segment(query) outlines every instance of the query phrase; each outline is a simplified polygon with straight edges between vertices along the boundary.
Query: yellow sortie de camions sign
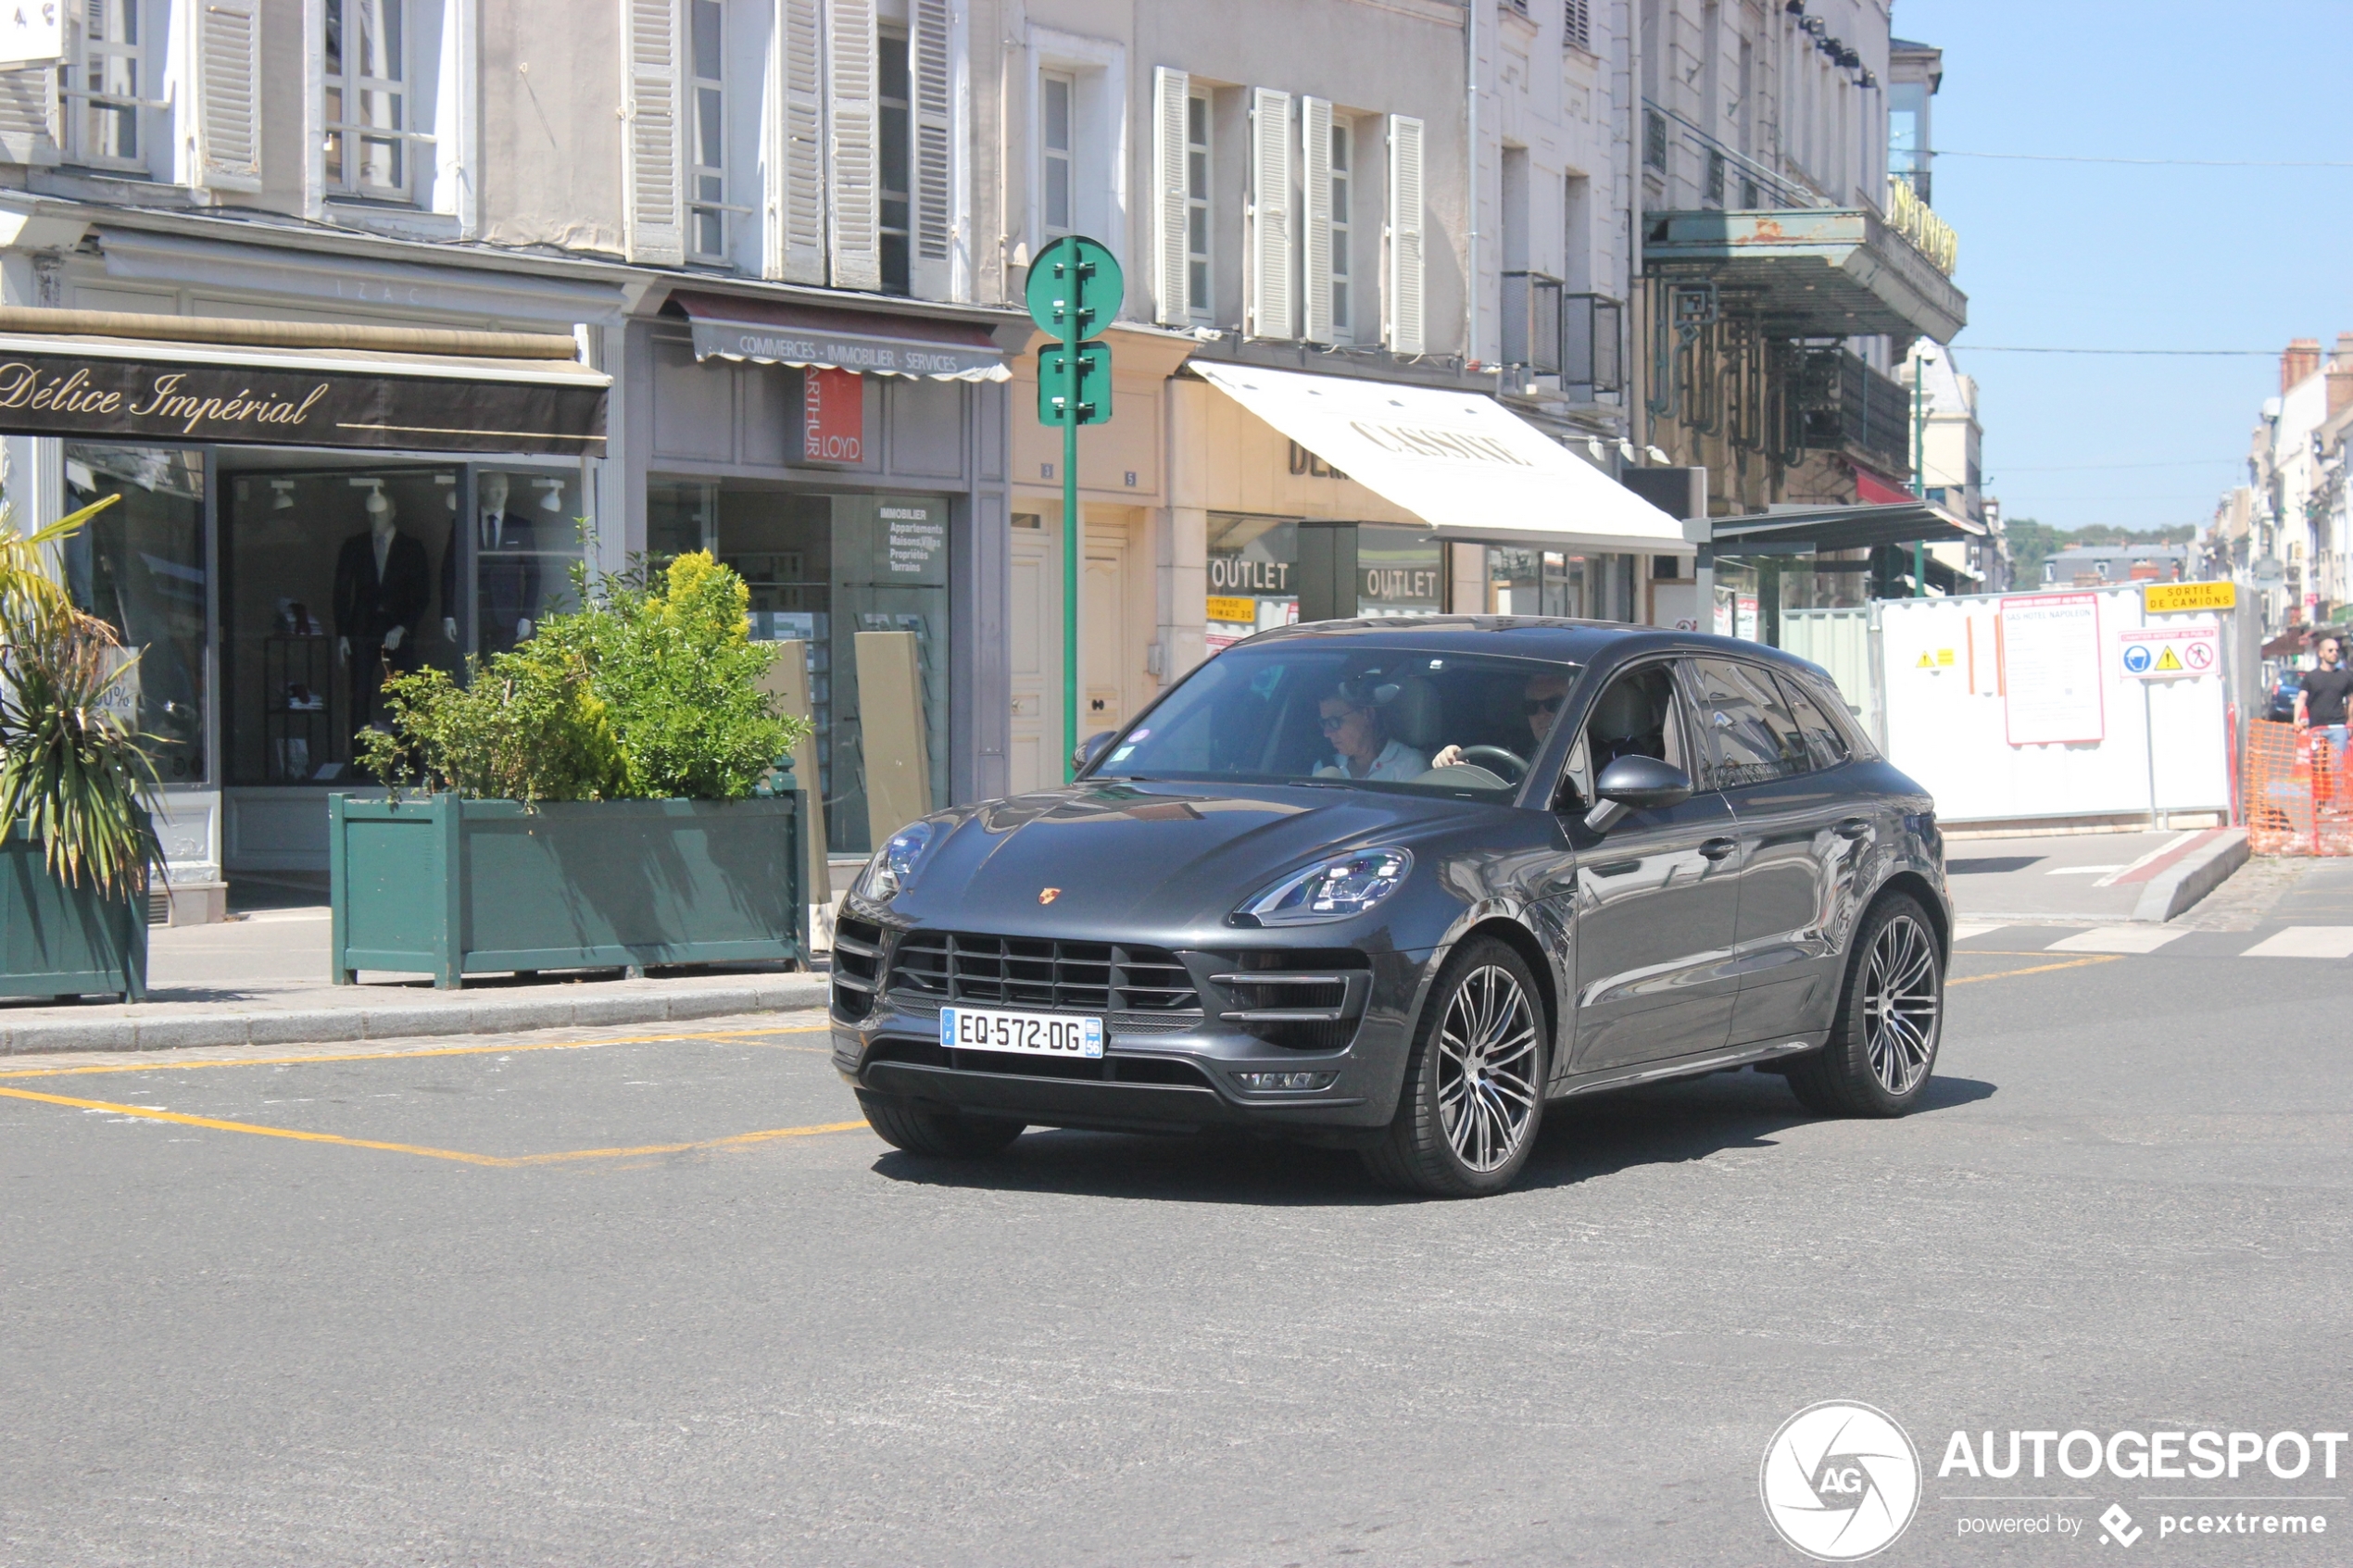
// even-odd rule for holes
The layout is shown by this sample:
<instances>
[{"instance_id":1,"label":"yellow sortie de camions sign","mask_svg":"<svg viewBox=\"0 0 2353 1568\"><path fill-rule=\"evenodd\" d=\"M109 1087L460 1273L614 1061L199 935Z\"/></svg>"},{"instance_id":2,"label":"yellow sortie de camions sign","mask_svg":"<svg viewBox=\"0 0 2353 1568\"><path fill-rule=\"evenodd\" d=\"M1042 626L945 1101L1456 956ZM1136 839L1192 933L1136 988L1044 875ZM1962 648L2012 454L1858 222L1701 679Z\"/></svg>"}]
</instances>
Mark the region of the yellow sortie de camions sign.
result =
<instances>
[{"instance_id":1,"label":"yellow sortie de camions sign","mask_svg":"<svg viewBox=\"0 0 2353 1568\"><path fill-rule=\"evenodd\" d=\"M2144 589L2144 607L2146 613L2174 613L2195 611L2233 609L2235 606L2234 583L2224 582L2209 582L2150 584Z\"/></svg>"},{"instance_id":2,"label":"yellow sortie de camions sign","mask_svg":"<svg viewBox=\"0 0 2353 1568\"><path fill-rule=\"evenodd\" d=\"M1207 619L1228 623L1254 624L1256 617L1256 602L1253 598L1232 596L1211 596L1206 600Z\"/></svg>"}]
</instances>

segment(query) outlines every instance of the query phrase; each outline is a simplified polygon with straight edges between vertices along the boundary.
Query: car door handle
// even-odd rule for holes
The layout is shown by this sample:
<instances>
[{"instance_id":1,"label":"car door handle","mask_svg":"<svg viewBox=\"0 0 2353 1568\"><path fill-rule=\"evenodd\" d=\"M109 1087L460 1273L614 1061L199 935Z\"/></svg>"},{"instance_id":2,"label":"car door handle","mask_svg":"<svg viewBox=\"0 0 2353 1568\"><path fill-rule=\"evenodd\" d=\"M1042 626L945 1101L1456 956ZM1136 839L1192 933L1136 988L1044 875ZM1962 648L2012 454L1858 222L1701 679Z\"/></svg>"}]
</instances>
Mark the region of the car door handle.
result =
<instances>
[{"instance_id":1,"label":"car door handle","mask_svg":"<svg viewBox=\"0 0 2353 1568\"><path fill-rule=\"evenodd\" d=\"M1712 861L1719 861L1733 854L1738 849L1738 841L1730 837L1715 837L1705 841L1699 847L1699 853L1705 858Z\"/></svg>"},{"instance_id":2,"label":"car door handle","mask_svg":"<svg viewBox=\"0 0 2353 1568\"><path fill-rule=\"evenodd\" d=\"M1835 830L1839 836L1850 840L1859 840L1871 836L1874 831L1870 821L1863 818L1849 818L1839 822Z\"/></svg>"}]
</instances>

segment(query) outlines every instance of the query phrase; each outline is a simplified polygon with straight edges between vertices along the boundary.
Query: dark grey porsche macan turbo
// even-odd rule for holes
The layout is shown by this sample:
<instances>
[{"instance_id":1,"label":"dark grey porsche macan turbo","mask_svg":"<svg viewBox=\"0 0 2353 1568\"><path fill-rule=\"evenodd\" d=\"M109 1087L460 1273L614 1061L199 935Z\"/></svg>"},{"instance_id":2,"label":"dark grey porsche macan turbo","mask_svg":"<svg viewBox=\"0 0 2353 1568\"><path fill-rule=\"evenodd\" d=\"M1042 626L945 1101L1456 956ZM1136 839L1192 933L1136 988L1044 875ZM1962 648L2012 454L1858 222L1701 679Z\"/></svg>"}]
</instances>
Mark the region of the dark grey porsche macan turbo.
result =
<instances>
[{"instance_id":1,"label":"dark grey porsche macan turbo","mask_svg":"<svg viewBox=\"0 0 2353 1568\"><path fill-rule=\"evenodd\" d=\"M1408 1189L1461 1197L1502 1190L1526 1161L1547 1102L1598 1090L1755 1064L1819 1113L1892 1117L1918 1103L1938 1051L1951 917L1931 799L1878 754L1819 669L1750 642L1524 617L1325 622L1266 633L1218 654L1119 734L1093 738L1076 784L938 812L893 836L847 895L837 927L831 1010L835 1058L881 1136L912 1152L973 1158L1004 1149L1027 1125L1173 1132L1230 1126L1359 1150L1375 1176Z\"/></svg>"}]
</instances>

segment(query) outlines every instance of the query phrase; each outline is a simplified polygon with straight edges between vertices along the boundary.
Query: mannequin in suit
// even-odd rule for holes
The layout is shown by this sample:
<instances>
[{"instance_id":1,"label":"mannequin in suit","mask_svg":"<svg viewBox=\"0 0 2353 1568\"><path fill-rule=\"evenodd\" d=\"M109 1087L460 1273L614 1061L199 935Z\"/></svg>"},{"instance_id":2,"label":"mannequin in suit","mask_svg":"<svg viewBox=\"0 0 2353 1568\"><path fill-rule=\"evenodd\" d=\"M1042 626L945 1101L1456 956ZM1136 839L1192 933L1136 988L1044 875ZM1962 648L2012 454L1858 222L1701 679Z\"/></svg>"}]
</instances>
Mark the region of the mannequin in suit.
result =
<instances>
[{"instance_id":1,"label":"mannequin in suit","mask_svg":"<svg viewBox=\"0 0 2353 1568\"><path fill-rule=\"evenodd\" d=\"M377 721L381 686L386 669L407 673L419 666L415 633L431 599L430 568L423 545L397 529L395 507L380 489L371 489L365 503L371 527L345 541L337 558L333 603L339 661L348 671L353 731Z\"/></svg>"},{"instance_id":2,"label":"mannequin in suit","mask_svg":"<svg viewBox=\"0 0 2353 1568\"><path fill-rule=\"evenodd\" d=\"M542 581L535 527L522 515L509 510L510 479L504 472L489 471L480 475L475 538L482 656L508 650L531 635L533 617L538 613ZM454 521L440 571L444 633L452 644L459 642L460 596L459 575L461 519Z\"/></svg>"}]
</instances>

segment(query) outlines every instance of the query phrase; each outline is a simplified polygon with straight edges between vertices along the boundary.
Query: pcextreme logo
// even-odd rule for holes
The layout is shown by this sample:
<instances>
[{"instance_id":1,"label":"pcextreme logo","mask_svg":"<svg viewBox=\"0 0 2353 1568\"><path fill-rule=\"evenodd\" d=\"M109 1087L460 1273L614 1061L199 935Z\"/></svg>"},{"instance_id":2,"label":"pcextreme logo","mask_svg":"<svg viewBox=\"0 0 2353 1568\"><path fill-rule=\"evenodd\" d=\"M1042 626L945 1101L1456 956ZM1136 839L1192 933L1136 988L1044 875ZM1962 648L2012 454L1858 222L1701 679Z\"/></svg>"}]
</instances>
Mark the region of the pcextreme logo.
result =
<instances>
[{"instance_id":1,"label":"pcextreme logo","mask_svg":"<svg viewBox=\"0 0 2353 1568\"><path fill-rule=\"evenodd\" d=\"M1768 1442L1760 1471L1760 1492L1767 1517L1786 1542L1802 1553L1823 1562L1852 1562L1874 1555L1899 1538L1912 1520L1921 1495L1921 1465L1908 1435L1889 1416L1869 1405L1832 1400L1809 1406L1786 1421Z\"/></svg>"}]
</instances>

